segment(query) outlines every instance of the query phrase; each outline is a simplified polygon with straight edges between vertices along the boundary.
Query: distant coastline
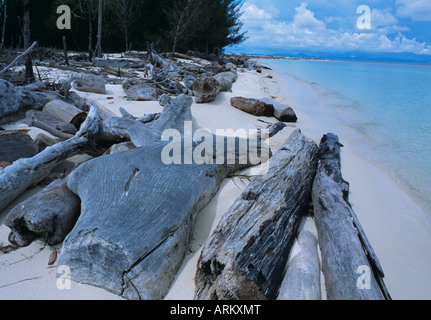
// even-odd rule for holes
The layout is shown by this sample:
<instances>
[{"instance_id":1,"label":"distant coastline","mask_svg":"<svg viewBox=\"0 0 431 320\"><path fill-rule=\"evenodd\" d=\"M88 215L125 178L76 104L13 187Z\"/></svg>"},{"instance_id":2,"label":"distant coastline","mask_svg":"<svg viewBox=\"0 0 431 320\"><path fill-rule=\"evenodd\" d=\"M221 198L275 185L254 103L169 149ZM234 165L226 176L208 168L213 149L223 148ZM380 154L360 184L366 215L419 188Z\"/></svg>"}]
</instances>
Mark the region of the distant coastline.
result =
<instances>
[{"instance_id":1,"label":"distant coastline","mask_svg":"<svg viewBox=\"0 0 431 320\"><path fill-rule=\"evenodd\" d=\"M427 60L425 57L414 55L402 57L396 54L391 54L383 55L377 54L355 53L357 54L344 55L332 53L325 54L325 53L318 54L294 53L286 54L282 53L266 54L250 54L237 52L233 51L231 52L227 51L226 55L235 55L247 57L254 59L266 59L289 60L319 61L340 61L355 62L400 63L408 64L431 65L431 55Z\"/></svg>"}]
</instances>

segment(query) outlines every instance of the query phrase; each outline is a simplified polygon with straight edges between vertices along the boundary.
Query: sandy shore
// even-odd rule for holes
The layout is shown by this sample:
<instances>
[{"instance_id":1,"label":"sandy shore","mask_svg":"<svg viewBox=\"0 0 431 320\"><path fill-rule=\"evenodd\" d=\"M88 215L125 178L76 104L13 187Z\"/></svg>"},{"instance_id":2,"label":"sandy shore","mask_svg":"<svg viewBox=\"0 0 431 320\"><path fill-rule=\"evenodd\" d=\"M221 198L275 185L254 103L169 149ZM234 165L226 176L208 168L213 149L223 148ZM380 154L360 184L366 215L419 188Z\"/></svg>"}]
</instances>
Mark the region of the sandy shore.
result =
<instances>
[{"instance_id":1,"label":"sandy shore","mask_svg":"<svg viewBox=\"0 0 431 320\"><path fill-rule=\"evenodd\" d=\"M356 155L350 146L350 142L355 139L355 133L328 119L320 107L322 101L306 86L291 79L286 79L272 71L264 70L261 75L253 71L240 72L232 93L221 93L214 102L206 104L193 104L192 108L194 128L207 128L212 131L218 129L246 129L265 128L266 124L257 119L272 123L276 122L276 118L255 117L231 107L229 101L232 96L244 96L254 98L272 97L283 103L288 103L294 108L300 120L296 125L291 124L276 136L269 141L271 146L275 152L296 128L300 128L309 138L319 142L324 133L331 132L338 134L345 147L342 155L344 176L351 184L351 202L386 272L386 283L394 299L431 299L431 275L429 271L431 260L431 234L423 222L424 214L413 202L401 188L382 171ZM30 246L0 257L0 299L122 299L103 290L75 283L67 290L58 290L55 266L48 266L48 260L54 249L61 249L61 244L56 248L45 247L43 242L37 241ZM218 193L207 207L200 213L191 245L182 267L166 298L168 300L193 300L196 265L203 245L223 215L248 184L248 180L225 179ZM88 94L79 92L81 96L92 100L119 115L118 108L122 107L135 116L162 111L158 102L137 102L127 101L120 85L107 85L107 95ZM0 242L7 243L8 227L0 225ZM308 219L302 226L317 235L313 221ZM18 203L19 199L0 214L1 225L8 210ZM31 190L20 198L24 199L38 190ZM26 128L25 124L17 123L13 127ZM29 132L32 136L38 134L38 128Z\"/></svg>"}]
</instances>

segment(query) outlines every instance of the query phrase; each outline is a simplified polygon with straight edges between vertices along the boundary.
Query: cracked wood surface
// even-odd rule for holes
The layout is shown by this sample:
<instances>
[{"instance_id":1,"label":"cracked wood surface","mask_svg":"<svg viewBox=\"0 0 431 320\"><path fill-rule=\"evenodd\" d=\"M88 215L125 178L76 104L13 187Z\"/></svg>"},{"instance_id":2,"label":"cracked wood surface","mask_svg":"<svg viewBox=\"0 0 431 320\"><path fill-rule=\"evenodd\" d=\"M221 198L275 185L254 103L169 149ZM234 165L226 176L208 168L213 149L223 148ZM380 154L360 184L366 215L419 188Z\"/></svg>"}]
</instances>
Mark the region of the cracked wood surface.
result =
<instances>
[{"instance_id":1,"label":"cracked wood surface","mask_svg":"<svg viewBox=\"0 0 431 320\"><path fill-rule=\"evenodd\" d=\"M312 195L313 199L315 220L318 232L322 258L322 268L325 279L328 300L372 300L391 299L383 280L384 273L379 261L356 215L349 202L349 183L343 179L341 171L341 146L338 136L331 134L327 134L322 139L319 151L320 161L313 187ZM357 271L364 267L369 268L371 274L361 274Z\"/></svg>"},{"instance_id":2,"label":"cracked wood surface","mask_svg":"<svg viewBox=\"0 0 431 320\"><path fill-rule=\"evenodd\" d=\"M210 238L205 245L198 263L198 268L196 276L196 299L238 300L275 299L281 284L288 256L296 236L298 228L306 206L310 198L312 183L317 166L317 145L310 141L297 129L275 155L271 158L269 171L266 175L257 177L247 188L227 212Z\"/></svg>"}]
</instances>

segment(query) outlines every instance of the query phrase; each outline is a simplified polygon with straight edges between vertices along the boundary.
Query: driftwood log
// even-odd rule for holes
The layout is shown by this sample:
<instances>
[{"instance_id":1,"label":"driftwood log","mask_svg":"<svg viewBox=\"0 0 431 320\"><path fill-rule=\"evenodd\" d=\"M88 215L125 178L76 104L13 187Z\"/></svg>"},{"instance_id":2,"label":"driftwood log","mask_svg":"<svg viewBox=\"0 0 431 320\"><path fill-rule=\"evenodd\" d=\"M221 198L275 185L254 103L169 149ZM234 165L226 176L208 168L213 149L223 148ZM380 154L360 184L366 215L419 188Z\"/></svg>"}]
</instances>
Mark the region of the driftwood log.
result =
<instances>
[{"instance_id":1,"label":"driftwood log","mask_svg":"<svg viewBox=\"0 0 431 320\"><path fill-rule=\"evenodd\" d=\"M52 183L42 191L18 205L10 211L5 221L5 225L11 229L9 236L9 242L22 247L29 245L36 238L43 237L49 245L55 245L63 241L65 237L72 229L79 215L80 210L80 200L67 188L66 181L62 180L57 180Z\"/></svg>"},{"instance_id":2,"label":"driftwood log","mask_svg":"<svg viewBox=\"0 0 431 320\"><path fill-rule=\"evenodd\" d=\"M231 91L233 83L237 80L237 76L236 71L226 71L212 76L205 74L201 76L195 80L192 87L193 93L195 95L197 103L206 103L214 101L219 93L225 91Z\"/></svg>"},{"instance_id":3,"label":"driftwood log","mask_svg":"<svg viewBox=\"0 0 431 320\"><path fill-rule=\"evenodd\" d=\"M85 121L86 117L86 113L80 109L70 104L60 100L55 100L46 104L42 111L47 114L62 121L73 125L79 129L80 125Z\"/></svg>"},{"instance_id":4,"label":"driftwood log","mask_svg":"<svg viewBox=\"0 0 431 320\"><path fill-rule=\"evenodd\" d=\"M196 278L196 298L206 300L210 299L237 300L275 299L281 284L288 257L304 212L310 196L312 183L317 166L317 145L309 140L297 129L276 154L271 158L269 171L266 175L257 177L246 189L241 196L232 206L224 216L216 229L204 247L199 260Z\"/></svg>"},{"instance_id":5,"label":"driftwood log","mask_svg":"<svg viewBox=\"0 0 431 320\"><path fill-rule=\"evenodd\" d=\"M230 100L231 105L236 108L240 110L256 116L261 116L272 117L274 114L274 105L265 103L257 99L252 98L238 97L232 97Z\"/></svg>"},{"instance_id":6,"label":"driftwood log","mask_svg":"<svg viewBox=\"0 0 431 320\"><path fill-rule=\"evenodd\" d=\"M384 273L376 255L364 232L359 221L348 200L349 184L343 178L341 172L341 145L338 137L332 134L327 134L322 139L319 152L320 156L320 161L313 187L312 195L313 199L315 220L317 226L322 259L322 268L325 278L328 300L372 300L391 299L383 281Z\"/></svg>"},{"instance_id":7,"label":"driftwood log","mask_svg":"<svg viewBox=\"0 0 431 320\"><path fill-rule=\"evenodd\" d=\"M65 122L59 119L41 111L33 110L29 110L26 114L26 123L30 126L34 126L35 120L53 128L64 133L72 135L76 134L78 130L73 124Z\"/></svg>"},{"instance_id":8,"label":"driftwood log","mask_svg":"<svg viewBox=\"0 0 431 320\"><path fill-rule=\"evenodd\" d=\"M90 74L74 74L66 81L71 84L73 88L79 91L85 92L89 92L101 94L106 94L105 80L103 76L97 76Z\"/></svg>"},{"instance_id":9,"label":"driftwood log","mask_svg":"<svg viewBox=\"0 0 431 320\"><path fill-rule=\"evenodd\" d=\"M319 255L318 250L318 242L315 236L308 231L302 231L298 237L298 243L300 248L300 252L292 258L288 266L277 300L286 300L290 301L297 300L302 301L317 300L321 300L321 289L320 272L321 272Z\"/></svg>"},{"instance_id":10,"label":"driftwood log","mask_svg":"<svg viewBox=\"0 0 431 320\"><path fill-rule=\"evenodd\" d=\"M17 197L29 188L35 185L41 181L62 161L80 151L82 147L86 145L92 136L98 132L98 109L94 105L90 111L85 122L81 126L80 131L70 139L59 143L53 146L47 148L32 158L20 159L0 172L0 211L4 209L9 204Z\"/></svg>"},{"instance_id":11,"label":"driftwood log","mask_svg":"<svg viewBox=\"0 0 431 320\"><path fill-rule=\"evenodd\" d=\"M183 135L184 129L184 121L191 121L192 98L183 95L174 100L165 96L160 102L165 108L160 118L147 126L128 117L113 119L109 124L105 123L101 126L110 130L112 134L128 136L138 148L134 150L100 157L83 164L68 177L68 187L81 198L82 204L81 214L75 227L65 240L58 264L69 266L73 280L99 287L129 299L161 299L166 295L186 253L196 218L200 210L208 203L218 190L221 182L233 172L251 165L238 163L230 165L199 164L179 164L165 165L161 156L168 143L161 140L161 133L166 129L178 129ZM180 159L185 158L186 147L188 143L183 137L180 144L184 147ZM193 149L199 148L200 143L189 141ZM136 121L133 131L129 128ZM235 154L236 159L240 159L240 154ZM212 136L215 141L218 137Z\"/></svg>"}]
</instances>

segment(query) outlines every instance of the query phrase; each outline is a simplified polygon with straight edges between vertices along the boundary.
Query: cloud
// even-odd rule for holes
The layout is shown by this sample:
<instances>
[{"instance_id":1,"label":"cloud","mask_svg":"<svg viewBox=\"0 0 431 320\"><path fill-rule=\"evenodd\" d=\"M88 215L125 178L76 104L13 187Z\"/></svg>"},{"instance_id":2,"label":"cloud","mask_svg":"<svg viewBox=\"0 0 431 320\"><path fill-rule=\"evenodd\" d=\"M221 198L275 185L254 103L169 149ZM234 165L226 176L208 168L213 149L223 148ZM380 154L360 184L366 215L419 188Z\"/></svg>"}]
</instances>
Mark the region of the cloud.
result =
<instances>
[{"instance_id":1,"label":"cloud","mask_svg":"<svg viewBox=\"0 0 431 320\"><path fill-rule=\"evenodd\" d=\"M371 13L372 30L380 34L389 34L393 33L409 31L409 28L400 26L398 20L392 13L392 9L388 8L383 10L373 9Z\"/></svg>"},{"instance_id":2,"label":"cloud","mask_svg":"<svg viewBox=\"0 0 431 320\"><path fill-rule=\"evenodd\" d=\"M311 30L321 30L326 28L326 26L324 22L317 19L315 17L314 13L307 9L307 5L306 3L302 3L299 7L295 8L296 13L294 17L293 24L296 28Z\"/></svg>"},{"instance_id":3,"label":"cloud","mask_svg":"<svg viewBox=\"0 0 431 320\"><path fill-rule=\"evenodd\" d=\"M244 27L248 32L249 39L244 45L254 49L269 48L286 51L299 49L304 50L343 52L350 51L381 52L414 53L418 54L431 55L431 47L425 43L421 43L414 39L409 39L401 33L409 30L408 28L400 26L397 18L391 9L372 10L372 30L363 32L354 28L353 23L350 30L334 26L328 27L327 23L334 21L337 17L318 19L313 11L309 9L307 3L303 3L295 8L295 13L292 20L288 21L280 20L277 15L259 7L254 4L245 3Z\"/></svg>"},{"instance_id":4,"label":"cloud","mask_svg":"<svg viewBox=\"0 0 431 320\"><path fill-rule=\"evenodd\" d=\"M271 19L272 17L273 16L264 10L257 7L256 5L252 4L245 4L245 9L243 14L243 18L249 22L250 21L257 21Z\"/></svg>"},{"instance_id":5,"label":"cloud","mask_svg":"<svg viewBox=\"0 0 431 320\"><path fill-rule=\"evenodd\" d=\"M427 21L431 21L431 0L396 0L396 4L398 7L397 12L397 16L401 18L408 18L414 21L423 22Z\"/></svg>"}]
</instances>

